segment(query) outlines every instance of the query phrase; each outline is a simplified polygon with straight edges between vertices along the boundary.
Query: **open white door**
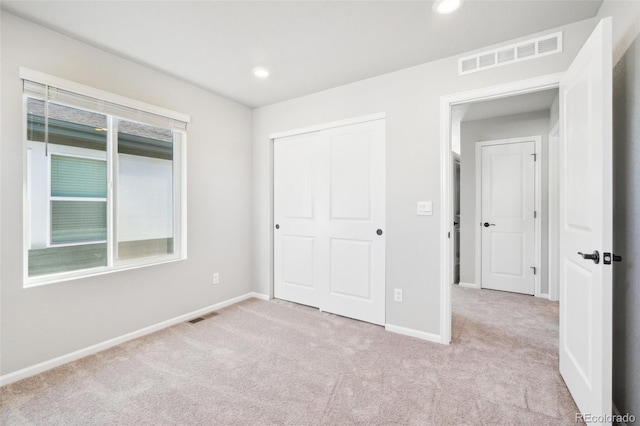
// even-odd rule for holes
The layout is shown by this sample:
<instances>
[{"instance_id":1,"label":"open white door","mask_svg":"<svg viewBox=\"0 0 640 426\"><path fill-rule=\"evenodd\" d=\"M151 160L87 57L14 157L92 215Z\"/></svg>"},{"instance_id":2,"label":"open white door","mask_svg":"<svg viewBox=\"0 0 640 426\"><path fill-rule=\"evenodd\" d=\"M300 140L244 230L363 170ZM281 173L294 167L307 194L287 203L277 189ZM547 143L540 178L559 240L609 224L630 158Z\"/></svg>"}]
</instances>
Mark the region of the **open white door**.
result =
<instances>
[{"instance_id":1,"label":"open white door","mask_svg":"<svg viewBox=\"0 0 640 426\"><path fill-rule=\"evenodd\" d=\"M560 331L559 354L560 371L580 411L585 415L598 416L610 416L612 408L612 266L604 263L604 253L612 251L612 95L611 18L601 21L569 68L560 86L560 105L561 139L559 180L560 184ZM595 422L597 417L587 417L587 422Z\"/></svg>"}]
</instances>

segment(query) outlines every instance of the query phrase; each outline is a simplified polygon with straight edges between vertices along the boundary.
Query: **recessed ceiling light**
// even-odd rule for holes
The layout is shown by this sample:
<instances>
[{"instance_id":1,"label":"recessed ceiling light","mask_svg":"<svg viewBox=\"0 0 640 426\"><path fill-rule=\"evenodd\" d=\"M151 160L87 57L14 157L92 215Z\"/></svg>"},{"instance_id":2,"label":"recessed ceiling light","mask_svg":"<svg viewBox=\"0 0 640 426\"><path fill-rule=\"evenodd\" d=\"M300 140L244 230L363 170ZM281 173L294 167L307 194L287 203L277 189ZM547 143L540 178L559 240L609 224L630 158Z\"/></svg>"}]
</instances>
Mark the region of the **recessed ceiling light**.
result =
<instances>
[{"instance_id":1,"label":"recessed ceiling light","mask_svg":"<svg viewBox=\"0 0 640 426\"><path fill-rule=\"evenodd\" d=\"M259 78L261 79L265 79L266 78L270 75L270 71L266 68L262 67L257 67L252 70L254 75Z\"/></svg>"},{"instance_id":2,"label":"recessed ceiling light","mask_svg":"<svg viewBox=\"0 0 640 426\"><path fill-rule=\"evenodd\" d=\"M459 8L462 4L462 0L438 0L434 2L433 9L436 12L442 14L448 14L453 12Z\"/></svg>"}]
</instances>

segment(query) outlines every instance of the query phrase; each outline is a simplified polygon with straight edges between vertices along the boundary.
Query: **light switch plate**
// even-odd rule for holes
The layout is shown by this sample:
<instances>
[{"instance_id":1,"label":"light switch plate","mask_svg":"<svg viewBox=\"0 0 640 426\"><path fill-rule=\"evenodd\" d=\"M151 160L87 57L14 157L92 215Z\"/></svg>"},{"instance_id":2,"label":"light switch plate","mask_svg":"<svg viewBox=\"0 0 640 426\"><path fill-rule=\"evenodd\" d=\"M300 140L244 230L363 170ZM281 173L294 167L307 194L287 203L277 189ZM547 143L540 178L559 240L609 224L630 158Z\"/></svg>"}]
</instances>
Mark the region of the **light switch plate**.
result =
<instances>
[{"instance_id":1,"label":"light switch plate","mask_svg":"<svg viewBox=\"0 0 640 426\"><path fill-rule=\"evenodd\" d=\"M432 201L420 201L418 202L417 203L417 215L432 215L433 213L433 205Z\"/></svg>"}]
</instances>

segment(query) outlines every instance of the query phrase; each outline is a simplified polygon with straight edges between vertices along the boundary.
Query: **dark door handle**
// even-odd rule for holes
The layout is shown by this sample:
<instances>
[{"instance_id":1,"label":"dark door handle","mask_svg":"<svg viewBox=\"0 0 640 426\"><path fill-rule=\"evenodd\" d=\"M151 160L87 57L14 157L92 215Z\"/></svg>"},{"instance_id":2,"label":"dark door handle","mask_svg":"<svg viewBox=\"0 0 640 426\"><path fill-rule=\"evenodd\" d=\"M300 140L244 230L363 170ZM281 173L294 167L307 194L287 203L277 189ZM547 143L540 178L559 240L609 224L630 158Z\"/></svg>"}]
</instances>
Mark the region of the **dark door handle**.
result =
<instances>
[{"instance_id":1,"label":"dark door handle","mask_svg":"<svg viewBox=\"0 0 640 426\"><path fill-rule=\"evenodd\" d=\"M275 229L279 229L280 227L279 223L278 225L277 223L275 226Z\"/></svg>"},{"instance_id":2,"label":"dark door handle","mask_svg":"<svg viewBox=\"0 0 640 426\"><path fill-rule=\"evenodd\" d=\"M608 265L612 263L612 261L615 262L620 262L622 261L622 257L608 252L604 252L603 255L603 264Z\"/></svg>"},{"instance_id":3,"label":"dark door handle","mask_svg":"<svg viewBox=\"0 0 640 426\"><path fill-rule=\"evenodd\" d=\"M582 256L583 259L589 260L593 260L595 264L598 264L600 259L600 256L598 251L596 250L591 254L587 254L580 252L578 252L578 255Z\"/></svg>"},{"instance_id":4,"label":"dark door handle","mask_svg":"<svg viewBox=\"0 0 640 426\"><path fill-rule=\"evenodd\" d=\"M377 229L376 234L378 235L382 235L383 233L384 232L380 229Z\"/></svg>"},{"instance_id":5,"label":"dark door handle","mask_svg":"<svg viewBox=\"0 0 640 426\"><path fill-rule=\"evenodd\" d=\"M484 227L495 226L495 224L490 223L486 222L485 221L483 225Z\"/></svg>"},{"instance_id":6,"label":"dark door handle","mask_svg":"<svg viewBox=\"0 0 640 426\"><path fill-rule=\"evenodd\" d=\"M453 225L455 226L459 224L459 222L455 222L454 220Z\"/></svg>"}]
</instances>

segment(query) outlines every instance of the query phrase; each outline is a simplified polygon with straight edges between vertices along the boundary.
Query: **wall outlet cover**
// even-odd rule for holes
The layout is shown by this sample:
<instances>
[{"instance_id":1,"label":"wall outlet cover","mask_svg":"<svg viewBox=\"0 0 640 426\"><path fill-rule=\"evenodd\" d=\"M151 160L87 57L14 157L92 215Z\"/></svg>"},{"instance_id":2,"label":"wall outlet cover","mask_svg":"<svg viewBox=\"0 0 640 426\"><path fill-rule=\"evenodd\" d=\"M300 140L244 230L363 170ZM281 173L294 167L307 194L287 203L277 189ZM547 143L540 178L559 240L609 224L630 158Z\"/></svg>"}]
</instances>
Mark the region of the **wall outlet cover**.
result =
<instances>
[{"instance_id":1,"label":"wall outlet cover","mask_svg":"<svg viewBox=\"0 0 640 426\"><path fill-rule=\"evenodd\" d=\"M403 290L401 289L396 289L398 288L394 289L394 301L397 302L402 302L403 300Z\"/></svg>"}]
</instances>

